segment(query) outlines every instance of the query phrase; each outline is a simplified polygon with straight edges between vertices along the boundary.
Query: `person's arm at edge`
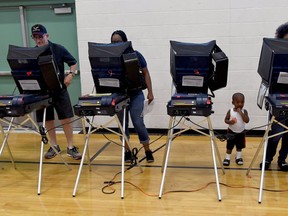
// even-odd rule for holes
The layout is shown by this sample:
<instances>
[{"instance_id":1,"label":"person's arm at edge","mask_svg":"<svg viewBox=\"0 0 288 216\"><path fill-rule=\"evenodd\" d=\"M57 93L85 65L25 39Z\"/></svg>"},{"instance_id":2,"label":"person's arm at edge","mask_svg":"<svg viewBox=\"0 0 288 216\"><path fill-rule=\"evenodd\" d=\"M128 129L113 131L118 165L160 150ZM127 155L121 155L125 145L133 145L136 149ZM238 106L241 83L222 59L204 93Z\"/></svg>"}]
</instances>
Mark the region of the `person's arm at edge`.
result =
<instances>
[{"instance_id":1,"label":"person's arm at edge","mask_svg":"<svg viewBox=\"0 0 288 216\"><path fill-rule=\"evenodd\" d=\"M149 71L147 67L143 68L142 67L142 72L144 76L145 81L147 86L148 94L147 93L148 104L150 104L154 99L154 97L152 87L152 83Z\"/></svg>"}]
</instances>

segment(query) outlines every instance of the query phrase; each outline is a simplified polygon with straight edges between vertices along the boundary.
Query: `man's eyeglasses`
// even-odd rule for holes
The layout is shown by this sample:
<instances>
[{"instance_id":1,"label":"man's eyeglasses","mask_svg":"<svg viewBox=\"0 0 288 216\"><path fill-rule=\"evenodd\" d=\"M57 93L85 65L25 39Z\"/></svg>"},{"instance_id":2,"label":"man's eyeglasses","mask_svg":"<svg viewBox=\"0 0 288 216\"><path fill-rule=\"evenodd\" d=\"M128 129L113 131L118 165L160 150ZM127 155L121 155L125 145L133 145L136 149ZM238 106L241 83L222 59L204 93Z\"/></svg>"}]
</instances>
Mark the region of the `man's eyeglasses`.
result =
<instances>
[{"instance_id":1,"label":"man's eyeglasses","mask_svg":"<svg viewBox=\"0 0 288 216\"><path fill-rule=\"evenodd\" d=\"M31 35L31 38L35 40L38 39L43 39L43 35Z\"/></svg>"}]
</instances>

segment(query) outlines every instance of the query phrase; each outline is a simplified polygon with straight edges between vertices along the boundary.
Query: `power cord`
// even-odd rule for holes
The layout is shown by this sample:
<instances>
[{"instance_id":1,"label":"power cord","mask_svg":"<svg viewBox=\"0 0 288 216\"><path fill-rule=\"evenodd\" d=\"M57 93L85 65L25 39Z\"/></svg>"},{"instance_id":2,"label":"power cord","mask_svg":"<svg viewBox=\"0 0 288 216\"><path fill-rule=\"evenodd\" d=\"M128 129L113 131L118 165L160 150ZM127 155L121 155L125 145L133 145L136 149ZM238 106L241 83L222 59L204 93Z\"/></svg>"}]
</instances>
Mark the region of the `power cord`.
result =
<instances>
[{"instance_id":1,"label":"power cord","mask_svg":"<svg viewBox=\"0 0 288 216\"><path fill-rule=\"evenodd\" d=\"M197 192L205 189L209 186L213 184L216 184L216 182L210 182L201 187L193 190L173 190L164 192L163 195L171 193L186 193ZM105 183L110 183L102 188L102 192L105 194L112 194L116 192L116 190L110 186L121 183L121 181L111 181ZM232 185L229 185L225 183L221 183L221 181L219 184L226 187L233 188L245 189L245 188L258 190L261 188L252 186ZM154 197L158 197L158 194L149 194L142 189L138 186L128 181L124 181L124 183L132 185L134 187L144 194L144 195ZM275 189L271 189L263 188L264 191L271 192L275 192L279 193L279 192L283 193L284 192L288 192L288 189L281 189L277 190ZM105 191L108 187L111 191L109 192Z\"/></svg>"}]
</instances>

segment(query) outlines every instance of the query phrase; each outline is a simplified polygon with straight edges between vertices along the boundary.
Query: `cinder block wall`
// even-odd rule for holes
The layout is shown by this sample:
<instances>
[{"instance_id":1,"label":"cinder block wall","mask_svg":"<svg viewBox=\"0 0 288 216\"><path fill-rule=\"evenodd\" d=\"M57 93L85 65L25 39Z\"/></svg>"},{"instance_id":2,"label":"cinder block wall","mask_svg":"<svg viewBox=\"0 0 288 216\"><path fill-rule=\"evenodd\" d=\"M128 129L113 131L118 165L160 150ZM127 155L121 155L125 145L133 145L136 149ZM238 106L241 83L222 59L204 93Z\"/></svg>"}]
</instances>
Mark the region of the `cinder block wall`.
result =
<instances>
[{"instance_id":1,"label":"cinder block wall","mask_svg":"<svg viewBox=\"0 0 288 216\"><path fill-rule=\"evenodd\" d=\"M213 108L215 112L211 117L214 129L225 129L224 117L228 109L232 106L231 97L234 92L243 92L246 97L245 107L250 115L250 122L247 126L248 129L257 126L265 124L267 120L267 111L259 109L256 103L257 92L261 81L257 71L263 37L274 37L275 29L281 24L288 21L287 13L288 5L286 0L243 0L239 1L231 0L113 0L76 0L78 40L82 90L82 94L90 93L93 87L93 83L88 58L88 42L105 42L109 43L111 34L114 30L121 29L126 32L128 39L132 41L134 48L140 51L145 56L152 77L155 100L153 110L144 118L148 128L167 128L169 119L167 114L166 105L171 93L170 58L169 60L170 40L199 43L215 40L229 58L229 69L228 84L225 88L215 91L216 96L213 100ZM107 121L105 117L96 117L99 123ZM197 121L202 119L194 116L193 120Z\"/></svg>"}]
</instances>

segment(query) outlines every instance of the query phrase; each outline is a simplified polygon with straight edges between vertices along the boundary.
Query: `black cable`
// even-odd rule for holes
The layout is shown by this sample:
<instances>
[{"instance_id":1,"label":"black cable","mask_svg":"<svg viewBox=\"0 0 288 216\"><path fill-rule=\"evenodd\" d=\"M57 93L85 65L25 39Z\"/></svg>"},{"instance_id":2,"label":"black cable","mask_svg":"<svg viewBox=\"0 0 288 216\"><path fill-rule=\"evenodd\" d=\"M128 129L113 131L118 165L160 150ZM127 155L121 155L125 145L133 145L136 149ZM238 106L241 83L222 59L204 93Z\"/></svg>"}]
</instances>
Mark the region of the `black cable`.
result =
<instances>
[{"instance_id":1,"label":"black cable","mask_svg":"<svg viewBox=\"0 0 288 216\"><path fill-rule=\"evenodd\" d=\"M45 131L48 133L50 131L63 126L69 124L70 124L81 119L83 117L79 117L75 119L66 123L58 125L54 127L49 129L50 130Z\"/></svg>"},{"instance_id":2,"label":"black cable","mask_svg":"<svg viewBox=\"0 0 288 216\"><path fill-rule=\"evenodd\" d=\"M146 156L141 159L138 162L138 158L137 156L139 152L143 147L143 145L141 148L137 149L136 147L131 150L132 159L131 163L128 168L123 172L125 172L131 169L137 165L137 164L146 159ZM114 180L118 174L119 175L122 172L117 172L119 173L116 173L112 179L113 180L107 181L105 181L104 184L108 184L102 188L102 192L105 194L111 194L115 192L115 190L114 188L111 189L112 184L113 185L120 182L115 182ZM153 151L151 152L154 153L156 152L165 146L167 144L165 143ZM164 135L161 135L149 144L150 145L152 144L161 138ZM110 192L105 192L106 187L107 188L110 188L112 191ZM116 142L111 141L114 143ZM119 146L121 145L116 144ZM109 141L111 140L109 139L108 139ZM106 137L105 135L104 137ZM122 148L122 145L121 146Z\"/></svg>"},{"instance_id":3,"label":"black cable","mask_svg":"<svg viewBox=\"0 0 288 216\"><path fill-rule=\"evenodd\" d=\"M183 117L188 121L193 124L205 130L212 131L215 135L215 137L219 139L221 142L225 141L229 139L231 139L235 136L232 134L228 134L230 133L225 134L221 134L214 130L212 130L208 128L202 126L196 123L191 120L190 119L190 118L186 116L181 116ZM250 131L264 127L271 126L269 125L276 124L275 122L271 122L273 123L268 123L263 125L254 127L249 129L243 130L245 131L241 133L246 133ZM288 121L288 115L287 117L277 122L284 123L287 119ZM179 122L181 121L180 119Z\"/></svg>"},{"instance_id":4,"label":"black cable","mask_svg":"<svg viewBox=\"0 0 288 216\"><path fill-rule=\"evenodd\" d=\"M104 138L106 138L109 142L113 143L118 146L122 147L122 144L120 144L112 140L103 133L102 134L101 132L102 136L104 136Z\"/></svg>"},{"instance_id":5,"label":"black cable","mask_svg":"<svg viewBox=\"0 0 288 216\"><path fill-rule=\"evenodd\" d=\"M120 144L114 141L109 138L103 133L102 132L102 136L103 136L109 141L112 143L113 143L121 147L122 147L122 144ZM168 133L162 133L159 137L152 141L148 144L149 146L163 137L163 136L167 134ZM85 119L88 124L92 127L94 127L92 123L90 122L89 118L86 117L88 116L84 116ZM182 116L180 120L177 124L167 130L170 130L178 126L178 125L183 117ZM138 152L144 148L143 146L139 148L138 151Z\"/></svg>"},{"instance_id":6,"label":"black cable","mask_svg":"<svg viewBox=\"0 0 288 216\"><path fill-rule=\"evenodd\" d=\"M207 131L212 132L214 133L216 138L220 140L222 142L226 141L224 140L232 139L234 136L234 134L228 134L230 133L222 134L218 133L217 131L213 130L210 129L200 125L196 123L191 120L190 119L190 118L185 116L184 118L191 123L205 130L209 130Z\"/></svg>"},{"instance_id":7,"label":"black cable","mask_svg":"<svg viewBox=\"0 0 288 216\"><path fill-rule=\"evenodd\" d=\"M132 160L130 166L126 169L129 170L131 169L138 164L137 161L138 161L138 157L137 156L139 152L139 150L135 147L136 148L132 148L131 153L131 158Z\"/></svg>"}]
</instances>

